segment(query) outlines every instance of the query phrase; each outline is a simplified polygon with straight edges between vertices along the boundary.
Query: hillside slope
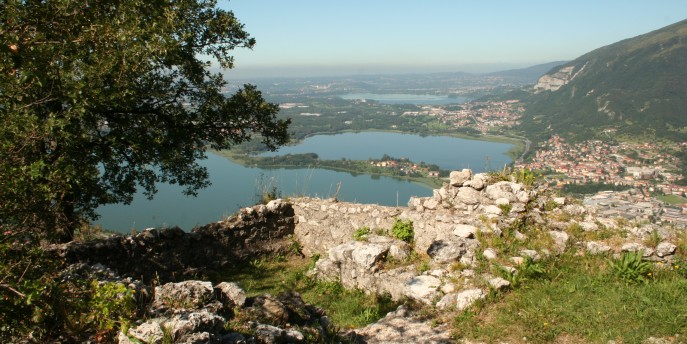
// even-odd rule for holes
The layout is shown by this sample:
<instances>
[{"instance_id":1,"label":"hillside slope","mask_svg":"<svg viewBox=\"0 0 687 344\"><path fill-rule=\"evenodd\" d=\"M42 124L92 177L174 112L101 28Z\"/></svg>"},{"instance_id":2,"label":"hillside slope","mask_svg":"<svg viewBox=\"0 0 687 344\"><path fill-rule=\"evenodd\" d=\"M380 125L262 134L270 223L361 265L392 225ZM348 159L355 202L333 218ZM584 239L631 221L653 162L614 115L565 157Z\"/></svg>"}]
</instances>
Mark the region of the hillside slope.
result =
<instances>
[{"instance_id":1,"label":"hillside slope","mask_svg":"<svg viewBox=\"0 0 687 344\"><path fill-rule=\"evenodd\" d=\"M687 19L661 29L600 48L553 69L540 78L534 89L522 127L525 132L535 140L544 138L555 133L574 139L584 139L596 136L605 129L616 129L619 133L636 136L641 135L678 140L687 140L687 57Z\"/></svg>"}]
</instances>

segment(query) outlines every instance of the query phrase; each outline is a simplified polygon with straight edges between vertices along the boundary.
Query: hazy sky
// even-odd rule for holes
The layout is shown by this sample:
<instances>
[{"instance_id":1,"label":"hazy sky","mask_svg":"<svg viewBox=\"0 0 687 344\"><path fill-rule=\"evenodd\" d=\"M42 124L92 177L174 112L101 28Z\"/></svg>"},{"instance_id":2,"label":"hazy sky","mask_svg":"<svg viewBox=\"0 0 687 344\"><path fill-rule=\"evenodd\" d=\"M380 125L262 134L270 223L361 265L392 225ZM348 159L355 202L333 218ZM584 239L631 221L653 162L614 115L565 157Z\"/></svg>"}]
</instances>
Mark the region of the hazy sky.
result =
<instances>
[{"instance_id":1,"label":"hazy sky","mask_svg":"<svg viewBox=\"0 0 687 344\"><path fill-rule=\"evenodd\" d=\"M462 71L475 72L492 71L562 60L571 60L593 49L654 30L687 18L687 0L582 0L570 1L548 0L228 0L219 0L219 7L232 11L257 42L254 50L236 50L236 69L229 72L230 78L273 76L327 75Z\"/></svg>"}]
</instances>

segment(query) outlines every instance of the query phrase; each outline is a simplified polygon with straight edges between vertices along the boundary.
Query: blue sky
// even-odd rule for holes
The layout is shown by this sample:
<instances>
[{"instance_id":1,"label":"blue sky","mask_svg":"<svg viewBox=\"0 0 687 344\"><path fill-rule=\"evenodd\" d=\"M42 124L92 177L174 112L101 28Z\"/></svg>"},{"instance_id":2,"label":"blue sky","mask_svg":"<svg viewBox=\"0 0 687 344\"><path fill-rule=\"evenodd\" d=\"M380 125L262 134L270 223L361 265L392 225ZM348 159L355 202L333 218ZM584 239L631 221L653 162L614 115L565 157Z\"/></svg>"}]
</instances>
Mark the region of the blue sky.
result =
<instances>
[{"instance_id":1,"label":"blue sky","mask_svg":"<svg viewBox=\"0 0 687 344\"><path fill-rule=\"evenodd\" d=\"M472 72L492 71L562 60L570 60L599 47L654 30L687 18L687 0L578 0L574 1L540 0L260 0L219 0L219 7L232 11L258 43L254 50L236 50L236 69L228 72L230 77L296 76L467 71Z\"/></svg>"}]
</instances>

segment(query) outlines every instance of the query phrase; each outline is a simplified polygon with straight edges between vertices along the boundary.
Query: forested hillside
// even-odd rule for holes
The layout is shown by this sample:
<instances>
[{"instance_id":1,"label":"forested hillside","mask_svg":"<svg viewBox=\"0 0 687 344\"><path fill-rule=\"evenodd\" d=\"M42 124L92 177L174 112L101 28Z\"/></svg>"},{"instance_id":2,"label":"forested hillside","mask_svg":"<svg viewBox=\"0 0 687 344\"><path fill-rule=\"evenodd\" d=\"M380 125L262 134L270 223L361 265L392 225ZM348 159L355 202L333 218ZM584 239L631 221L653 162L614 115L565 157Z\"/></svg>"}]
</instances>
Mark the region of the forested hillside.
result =
<instances>
[{"instance_id":1,"label":"forested hillside","mask_svg":"<svg viewBox=\"0 0 687 344\"><path fill-rule=\"evenodd\" d=\"M592 51L570 62L554 68L541 78L529 100L528 110L523 120L522 129L534 140L545 138L554 133L573 139L586 139L603 135L604 130L611 129L619 134L676 140L687 140L687 19L677 23L643 35L621 41Z\"/></svg>"}]
</instances>

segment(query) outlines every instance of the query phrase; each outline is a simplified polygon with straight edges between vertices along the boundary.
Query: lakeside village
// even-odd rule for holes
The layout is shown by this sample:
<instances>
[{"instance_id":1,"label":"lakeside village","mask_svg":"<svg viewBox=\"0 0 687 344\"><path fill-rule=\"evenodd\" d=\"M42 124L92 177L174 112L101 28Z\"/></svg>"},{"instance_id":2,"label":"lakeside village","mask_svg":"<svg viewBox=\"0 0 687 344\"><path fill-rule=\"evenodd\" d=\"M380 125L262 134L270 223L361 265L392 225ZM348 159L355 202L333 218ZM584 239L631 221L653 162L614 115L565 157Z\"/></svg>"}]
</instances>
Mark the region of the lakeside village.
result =
<instances>
[{"instance_id":1,"label":"lakeside village","mask_svg":"<svg viewBox=\"0 0 687 344\"><path fill-rule=\"evenodd\" d=\"M600 184L612 186L623 191L602 191L585 198L583 203L595 206L598 212L606 217L614 217L655 223L660 222L687 227L687 187L676 183L686 176L673 172L679 171L680 161L668 152L687 149L687 142L668 147L663 144L647 143L626 143L611 144L596 139L571 145L557 135L547 141L534 148L535 152L532 161L516 164L515 168L542 172L543 181L551 188L564 189L566 185ZM473 102L450 106L450 110L441 106L424 106L421 111L404 113L405 116L432 116L444 124L454 128L471 128L483 134L501 135L504 129L518 125L524 109L518 100ZM438 170L401 159L370 160L373 165L397 171L403 174L419 174L436 178L443 177Z\"/></svg>"},{"instance_id":2,"label":"lakeside village","mask_svg":"<svg viewBox=\"0 0 687 344\"><path fill-rule=\"evenodd\" d=\"M598 140L590 140L574 144L568 143L557 135L535 148L534 158L529 162L516 164L514 168L520 168L545 172L544 181L550 187L562 189L567 185L601 184L614 186L625 191L604 191L585 197L584 204L596 207L598 212L607 217L623 217L629 220L670 223L680 226L687 226L687 186L675 184L678 180L682 180L685 176L669 171L678 171L681 162L666 150L687 149L687 143L678 144L672 147L651 143L625 143L611 144Z\"/></svg>"}]
</instances>

